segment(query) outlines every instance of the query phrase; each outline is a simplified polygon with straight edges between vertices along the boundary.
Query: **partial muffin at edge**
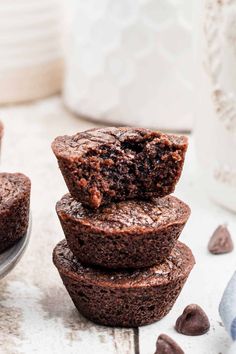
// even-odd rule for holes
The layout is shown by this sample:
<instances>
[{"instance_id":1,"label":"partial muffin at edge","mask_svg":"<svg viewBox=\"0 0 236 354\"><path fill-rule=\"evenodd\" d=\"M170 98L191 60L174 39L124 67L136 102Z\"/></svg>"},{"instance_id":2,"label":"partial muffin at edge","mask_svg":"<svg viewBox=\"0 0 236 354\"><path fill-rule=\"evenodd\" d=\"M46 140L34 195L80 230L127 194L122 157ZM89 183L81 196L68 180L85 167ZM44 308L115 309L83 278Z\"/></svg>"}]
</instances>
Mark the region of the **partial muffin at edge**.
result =
<instances>
[{"instance_id":1,"label":"partial muffin at edge","mask_svg":"<svg viewBox=\"0 0 236 354\"><path fill-rule=\"evenodd\" d=\"M29 220L30 194L31 188L31 183L29 178L24 175L20 173L0 173L0 253L1 253L13 245L17 241L25 235L27 231Z\"/></svg>"},{"instance_id":2,"label":"partial muffin at edge","mask_svg":"<svg viewBox=\"0 0 236 354\"><path fill-rule=\"evenodd\" d=\"M165 262L160 265L140 270L111 271L96 267L86 267L82 265L72 253L67 245L66 240L62 240L55 248L53 254L53 261L58 270L63 282L77 309L87 318L99 324L111 326L134 327L150 324L163 318L172 308L190 272L194 265L195 261L191 251L187 246L179 242Z\"/></svg>"}]
</instances>

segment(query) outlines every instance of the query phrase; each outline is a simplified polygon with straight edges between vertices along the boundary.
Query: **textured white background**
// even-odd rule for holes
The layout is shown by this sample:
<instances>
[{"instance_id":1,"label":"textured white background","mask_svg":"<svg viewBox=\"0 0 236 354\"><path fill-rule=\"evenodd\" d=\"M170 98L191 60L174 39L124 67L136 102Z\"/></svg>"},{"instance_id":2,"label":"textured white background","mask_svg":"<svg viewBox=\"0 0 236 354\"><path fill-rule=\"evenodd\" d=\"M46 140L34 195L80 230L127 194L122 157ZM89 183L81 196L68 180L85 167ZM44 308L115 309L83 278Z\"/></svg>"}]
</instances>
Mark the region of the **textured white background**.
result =
<instances>
[{"instance_id":1,"label":"textured white background","mask_svg":"<svg viewBox=\"0 0 236 354\"><path fill-rule=\"evenodd\" d=\"M58 97L37 103L18 107L0 108L0 115L6 126L2 155L1 170L24 172L32 178L32 203L33 225L31 242L27 251L21 262L7 278L0 282L0 354L88 354L92 353L107 354L134 354L133 330L112 329L94 325L80 316L74 308L51 261L51 255L54 245L64 237L54 210L55 202L67 191L50 148L50 144L55 136L90 128L92 124L72 116L65 111ZM169 334L181 345L187 354L226 354L230 343L227 335L220 323L218 312L218 304L225 286L235 267L235 252L222 256L212 256L208 254L206 246L211 233L218 224L228 222L236 244L236 220L234 215L218 207L207 199L200 178L200 171L197 169L191 143L183 176L175 193L192 207L192 216L181 237L183 241L191 247L195 255L197 263L185 287L171 313L163 321L140 329L140 354L153 354L155 350L155 342L158 335L162 332ZM173 328L176 319L188 303L197 303L203 307L210 317L211 329L209 333L200 337L187 337L176 333Z\"/></svg>"},{"instance_id":2,"label":"textured white background","mask_svg":"<svg viewBox=\"0 0 236 354\"><path fill-rule=\"evenodd\" d=\"M66 61L66 70L64 90L64 98L68 107L78 113L89 116L98 121L138 125L144 124L150 127L166 129L189 130L192 125L192 77L193 73L192 42L192 10L193 0L89 0L83 1L73 0L72 5L72 26L67 40Z\"/></svg>"}]
</instances>

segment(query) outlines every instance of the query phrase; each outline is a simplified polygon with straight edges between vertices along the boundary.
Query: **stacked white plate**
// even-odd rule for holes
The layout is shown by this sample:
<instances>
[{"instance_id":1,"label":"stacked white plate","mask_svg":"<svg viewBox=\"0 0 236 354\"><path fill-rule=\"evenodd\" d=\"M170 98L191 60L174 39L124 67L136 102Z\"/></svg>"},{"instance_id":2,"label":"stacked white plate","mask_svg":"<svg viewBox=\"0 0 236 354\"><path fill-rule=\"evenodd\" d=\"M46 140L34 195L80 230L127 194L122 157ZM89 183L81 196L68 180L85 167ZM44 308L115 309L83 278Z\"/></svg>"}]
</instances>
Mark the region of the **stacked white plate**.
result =
<instances>
[{"instance_id":1,"label":"stacked white plate","mask_svg":"<svg viewBox=\"0 0 236 354\"><path fill-rule=\"evenodd\" d=\"M60 0L0 0L0 103L8 103L25 101L50 95L58 91L61 87L63 63L62 58L62 7Z\"/></svg>"},{"instance_id":2,"label":"stacked white plate","mask_svg":"<svg viewBox=\"0 0 236 354\"><path fill-rule=\"evenodd\" d=\"M74 2L73 16L73 27L71 31L66 63L66 77L64 95L66 105L75 112L96 120L112 124L137 125L170 130L190 130L192 123L192 81L193 65L191 44L192 22L191 16L193 0L78 0Z\"/></svg>"}]
</instances>

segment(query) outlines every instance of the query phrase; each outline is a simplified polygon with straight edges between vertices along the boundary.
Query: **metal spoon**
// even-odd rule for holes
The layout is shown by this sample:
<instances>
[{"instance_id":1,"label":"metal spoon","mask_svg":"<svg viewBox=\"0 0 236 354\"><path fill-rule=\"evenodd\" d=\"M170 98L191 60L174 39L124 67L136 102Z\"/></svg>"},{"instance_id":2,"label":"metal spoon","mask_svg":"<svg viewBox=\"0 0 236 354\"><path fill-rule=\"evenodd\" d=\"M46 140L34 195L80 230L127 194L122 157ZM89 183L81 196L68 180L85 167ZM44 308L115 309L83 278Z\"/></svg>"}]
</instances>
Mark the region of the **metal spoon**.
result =
<instances>
[{"instance_id":1,"label":"metal spoon","mask_svg":"<svg viewBox=\"0 0 236 354\"><path fill-rule=\"evenodd\" d=\"M23 254L26 249L29 242L31 231L31 227L32 221L31 223L31 218L30 216L28 229L26 235L22 238L9 249L4 252L4 253L0 254L0 279L6 276L17 264L20 260L23 255Z\"/></svg>"}]
</instances>

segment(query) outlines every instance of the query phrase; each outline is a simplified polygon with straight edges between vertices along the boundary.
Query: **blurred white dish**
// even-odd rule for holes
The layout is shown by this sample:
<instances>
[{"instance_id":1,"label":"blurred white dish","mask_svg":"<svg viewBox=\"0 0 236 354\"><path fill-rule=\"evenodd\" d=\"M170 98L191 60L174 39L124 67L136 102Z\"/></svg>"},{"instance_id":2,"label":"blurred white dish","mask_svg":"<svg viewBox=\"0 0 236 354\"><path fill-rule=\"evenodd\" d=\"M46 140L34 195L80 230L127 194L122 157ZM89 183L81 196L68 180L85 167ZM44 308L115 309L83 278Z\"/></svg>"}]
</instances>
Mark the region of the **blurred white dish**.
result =
<instances>
[{"instance_id":1,"label":"blurred white dish","mask_svg":"<svg viewBox=\"0 0 236 354\"><path fill-rule=\"evenodd\" d=\"M73 2L73 12L72 27L69 37L66 53L66 69L64 91L64 99L67 106L76 113L94 120L108 124L116 124L140 126L169 130L190 130L192 125L192 77L193 69L192 64L191 31L192 27L191 14L193 1L181 0L177 1L165 0L95 0L79 0Z\"/></svg>"},{"instance_id":2,"label":"blurred white dish","mask_svg":"<svg viewBox=\"0 0 236 354\"><path fill-rule=\"evenodd\" d=\"M29 242L31 231L32 220L30 215L28 229L26 235L22 238L10 248L4 252L0 254L0 279L6 276L17 264L19 262L25 251Z\"/></svg>"},{"instance_id":3,"label":"blurred white dish","mask_svg":"<svg viewBox=\"0 0 236 354\"><path fill-rule=\"evenodd\" d=\"M10 1L0 0L0 104L20 102L48 96L59 91L62 83L62 68L63 64L62 41L62 9L61 0L12 0Z\"/></svg>"}]
</instances>

